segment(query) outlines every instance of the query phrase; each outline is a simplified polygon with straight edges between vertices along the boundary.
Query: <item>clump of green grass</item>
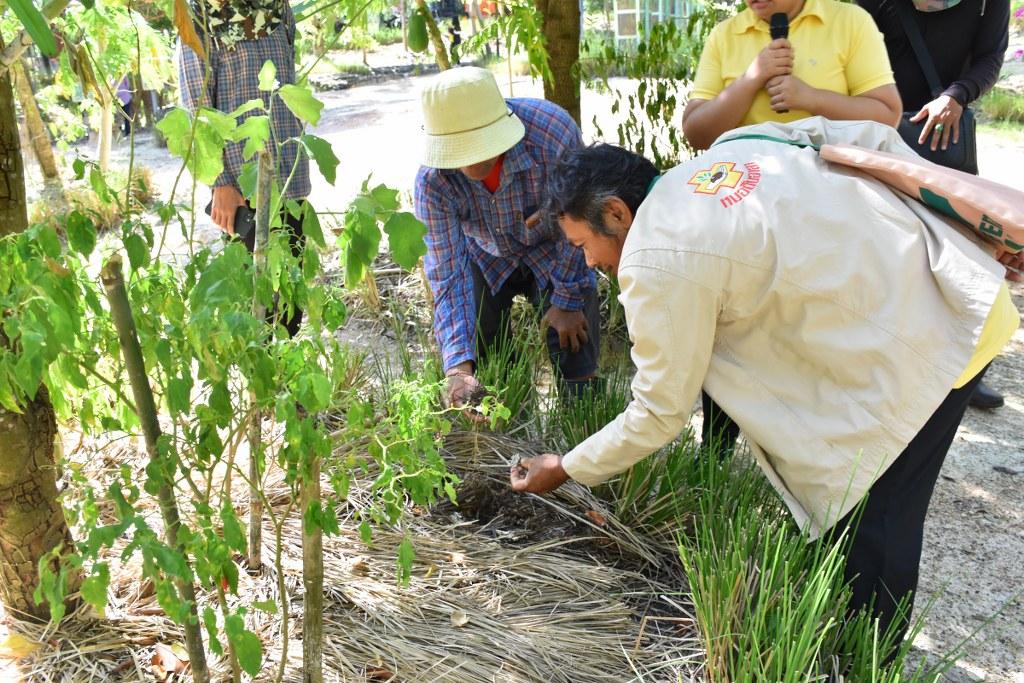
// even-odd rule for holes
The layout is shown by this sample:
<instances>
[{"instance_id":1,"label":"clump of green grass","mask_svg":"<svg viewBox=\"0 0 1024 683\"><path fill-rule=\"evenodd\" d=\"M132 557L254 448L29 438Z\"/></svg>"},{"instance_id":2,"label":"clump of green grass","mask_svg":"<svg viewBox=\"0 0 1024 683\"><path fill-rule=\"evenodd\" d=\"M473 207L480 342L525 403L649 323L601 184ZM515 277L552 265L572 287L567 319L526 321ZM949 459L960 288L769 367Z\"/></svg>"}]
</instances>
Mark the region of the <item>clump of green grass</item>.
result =
<instances>
[{"instance_id":1,"label":"clump of green grass","mask_svg":"<svg viewBox=\"0 0 1024 683\"><path fill-rule=\"evenodd\" d=\"M796 526L760 471L751 462L728 455L689 460L700 473L692 516L679 535L679 556L689 579L697 622L707 651L706 676L711 683L741 681L793 682L837 680L884 682L937 681L944 667L903 671L914 634L921 629L923 614L918 616L906 641L899 643L895 631L879 633L876 620L864 613L848 614L849 588L844 578L843 538L810 540ZM880 664L894 651L894 660L887 665Z\"/></svg>"},{"instance_id":2,"label":"clump of green grass","mask_svg":"<svg viewBox=\"0 0 1024 683\"><path fill-rule=\"evenodd\" d=\"M977 106L992 120L1014 123L1024 123L1024 96L1001 88L995 88L980 99Z\"/></svg>"}]
</instances>

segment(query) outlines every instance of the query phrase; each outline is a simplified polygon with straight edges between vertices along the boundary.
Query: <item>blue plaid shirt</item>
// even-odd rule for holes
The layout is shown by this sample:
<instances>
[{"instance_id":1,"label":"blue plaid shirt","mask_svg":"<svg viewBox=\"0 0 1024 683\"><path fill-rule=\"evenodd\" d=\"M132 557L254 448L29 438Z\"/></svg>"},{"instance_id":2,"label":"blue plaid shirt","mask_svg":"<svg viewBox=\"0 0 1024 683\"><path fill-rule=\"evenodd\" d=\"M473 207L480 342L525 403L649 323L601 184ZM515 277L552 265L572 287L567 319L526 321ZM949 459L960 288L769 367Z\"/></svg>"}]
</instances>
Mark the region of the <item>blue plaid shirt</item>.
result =
<instances>
[{"instance_id":1,"label":"blue plaid shirt","mask_svg":"<svg viewBox=\"0 0 1024 683\"><path fill-rule=\"evenodd\" d=\"M509 106L525 125L525 137L505 154L498 190L492 195L481 182L470 180L459 171L421 167L415 182L415 214L428 226L425 268L435 299L435 332L446 369L475 357L476 312L470 259L478 265L491 291L496 293L521 263L529 267L541 287L553 287L552 304L569 312L583 309L583 293L596 287L595 275L586 265L582 251L568 243L555 225L543 220L539 226L528 229L524 220L542 207L546 175L564 149L583 145L580 130L568 113L558 106L543 100L522 98L507 100Z\"/></svg>"},{"instance_id":2,"label":"blue plaid shirt","mask_svg":"<svg viewBox=\"0 0 1024 683\"><path fill-rule=\"evenodd\" d=\"M270 108L272 149L276 148L276 142L303 135L303 126L277 95L270 104L267 93L258 89L258 73L268 59L275 64L279 83L293 83L295 79L294 48L295 25L290 3L285 0L281 25L265 37L254 40L243 40L234 44L231 49L218 48L214 41L208 41L209 75L207 79L207 65L192 49L179 42L179 64L182 102L185 107L194 113L200 106L211 107L222 112L230 112L251 99L262 99ZM298 143L293 141L284 144L277 156L279 182L283 185L291 175L291 180L284 192L285 197L296 199L305 197L311 192L308 159ZM243 163L243 142L228 142L224 151L224 170L213 186L237 186ZM237 118L240 125L246 118L265 112L253 110ZM293 176L292 171L298 157Z\"/></svg>"}]
</instances>

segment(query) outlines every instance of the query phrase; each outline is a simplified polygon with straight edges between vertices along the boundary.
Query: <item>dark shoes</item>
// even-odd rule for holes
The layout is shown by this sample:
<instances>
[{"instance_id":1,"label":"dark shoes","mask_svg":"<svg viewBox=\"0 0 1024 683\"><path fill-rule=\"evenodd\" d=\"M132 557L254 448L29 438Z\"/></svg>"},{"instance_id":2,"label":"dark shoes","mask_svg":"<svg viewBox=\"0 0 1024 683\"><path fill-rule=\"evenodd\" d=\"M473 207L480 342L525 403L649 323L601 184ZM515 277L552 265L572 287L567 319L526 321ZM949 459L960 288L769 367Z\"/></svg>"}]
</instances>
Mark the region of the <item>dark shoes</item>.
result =
<instances>
[{"instance_id":1,"label":"dark shoes","mask_svg":"<svg viewBox=\"0 0 1024 683\"><path fill-rule=\"evenodd\" d=\"M1004 396L983 382L979 382L971 396L969 401L969 405L976 408L989 409L999 408L1004 405Z\"/></svg>"}]
</instances>

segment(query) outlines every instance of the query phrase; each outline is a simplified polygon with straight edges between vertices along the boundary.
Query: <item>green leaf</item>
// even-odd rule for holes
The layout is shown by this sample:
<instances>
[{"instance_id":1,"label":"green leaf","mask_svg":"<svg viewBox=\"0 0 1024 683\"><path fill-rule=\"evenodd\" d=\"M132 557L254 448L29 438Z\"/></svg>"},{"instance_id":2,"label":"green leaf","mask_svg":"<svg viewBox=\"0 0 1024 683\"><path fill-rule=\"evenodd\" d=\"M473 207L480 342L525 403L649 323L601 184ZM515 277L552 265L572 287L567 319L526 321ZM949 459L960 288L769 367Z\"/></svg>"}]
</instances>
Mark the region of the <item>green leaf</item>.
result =
<instances>
[{"instance_id":1,"label":"green leaf","mask_svg":"<svg viewBox=\"0 0 1024 683\"><path fill-rule=\"evenodd\" d=\"M62 252L60 241L55 230L52 226L41 226L35 238L44 255L54 259L59 258Z\"/></svg>"},{"instance_id":2,"label":"green leaf","mask_svg":"<svg viewBox=\"0 0 1024 683\"><path fill-rule=\"evenodd\" d=\"M396 211L399 205L398 196L399 193L397 189L390 188L382 184L375 187L369 194L377 204L380 211Z\"/></svg>"},{"instance_id":3,"label":"green leaf","mask_svg":"<svg viewBox=\"0 0 1024 683\"><path fill-rule=\"evenodd\" d=\"M210 648L213 653L219 655L223 655L223 647L220 642L218 636L218 631L216 615L214 611L211 607L206 607L203 612L202 618L208 634Z\"/></svg>"},{"instance_id":4,"label":"green leaf","mask_svg":"<svg viewBox=\"0 0 1024 683\"><path fill-rule=\"evenodd\" d=\"M361 539L363 543L369 545L372 539L372 531L369 522L363 519L359 526L359 534Z\"/></svg>"},{"instance_id":5,"label":"green leaf","mask_svg":"<svg viewBox=\"0 0 1024 683\"><path fill-rule=\"evenodd\" d=\"M110 193L109 187L103 174L96 165L90 169L89 181L93 190L103 203L111 203L113 199Z\"/></svg>"},{"instance_id":6,"label":"green leaf","mask_svg":"<svg viewBox=\"0 0 1024 683\"><path fill-rule=\"evenodd\" d=\"M319 122L321 111L324 105L314 97L309 86L303 87L292 84L285 84L280 89L278 94L290 111L303 121L315 126Z\"/></svg>"},{"instance_id":7,"label":"green leaf","mask_svg":"<svg viewBox=\"0 0 1024 683\"><path fill-rule=\"evenodd\" d=\"M241 105L229 114L227 115L231 118L236 119L249 112L255 110L265 110L265 105L262 99L250 99Z\"/></svg>"},{"instance_id":8,"label":"green leaf","mask_svg":"<svg viewBox=\"0 0 1024 683\"><path fill-rule=\"evenodd\" d=\"M224 538L230 548L244 554L247 546L246 542L245 533L237 518L233 508L230 504L225 504L220 513L223 526Z\"/></svg>"},{"instance_id":9,"label":"green leaf","mask_svg":"<svg viewBox=\"0 0 1024 683\"><path fill-rule=\"evenodd\" d=\"M311 240L317 245L322 248L326 248L326 243L317 213L311 204L307 201L304 205L302 220L302 230L306 238Z\"/></svg>"},{"instance_id":10,"label":"green leaf","mask_svg":"<svg viewBox=\"0 0 1024 683\"><path fill-rule=\"evenodd\" d=\"M148 265L150 256L149 249L144 240L139 234L132 234L124 239L124 245L132 269L137 270Z\"/></svg>"},{"instance_id":11,"label":"green leaf","mask_svg":"<svg viewBox=\"0 0 1024 683\"><path fill-rule=\"evenodd\" d=\"M320 172L330 185L334 185L336 178L336 171L339 161L333 151L331 144L322 138L312 135L302 135L300 139L307 152L317 165Z\"/></svg>"},{"instance_id":12,"label":"green leaf","mask_svg":"<svg viewBox=\"0 0 1024 683\"><path fill-rule=\"evenodd\" d=\"M243 158L249 159L265 147L267 142L270 138L270 124L268 115L250 116L234 130L233 139L237 141L245 140L243 151Z\"/></svg>"},{"instance_id":13,"label":"green leaf","mask_svg":"<svg viewBox=\"0 0 1024 683\"><path fill-rule=\"evenodd\" d=\"M275 600L265 600L263 601L257 601L251 604L253 608L272 614L276 614L278 610L278 606Z\"/></svg>"},{"instance_id":14,"label":"green leaf","mask_svg":"<svg viewBox=\"0 0 1024 683\"><path fill-rule=\"evenodd\" d=\"M191 376L173 378L168 382L167 389L167 401L169 410L173 414L188 414L190 406L190 398L192 386L192 380Z\"/></svg>"},{"instance_id":15,"label":"green leaf","mask_svg":"<svg viewBox=\"0 0 1024 683\"><path fill-rule=\"evenodd\" d=\"M236 178L239 184L239 188L246 199L253 200L255 195L258 178L258 164L254 161L243 164L241 174Z\"/></svg>"},{"instance_id":16,"label":"green leaf","mask_svg":"<svg viewBox=\"0 0 1024 683\"><path fill-rule=\"evenodd\" d=\"M83 179L86 167L86 163L80 158L76 158L72 163L72 168L75 175L75 179ZM156 125L159 127L159 124Z\"/></svg>"},{"instance_id":17,"label":"green leaf","mask_svg":"<svg viewBox=\"0 0 1024 683\"><path fill-rule=\"evenodd\" d=\"M373 217L360 211L349 210L346 215L345 226L341 241L343 258L345 266L346 282L349 287L353 288L363 280L370 265L378 252L381 234L376 221Z\"/></svg>"},{"instance_id":18,"label":"green leaf","mask_svg":"<svg viewBox=\"0 0 1024 683\"><path fill-rule=\"evenodd\" d=\"M250 631L244 629L244 624L240 616L233 614L225 618L225 630L238 658L240 666L249 674L253 676L257 675L261 669L262 659L262 646L258 637Z\"/></svg>"},{"instance_id":19,"label":"green leaf","mask_svg":"<svg viewBox=\"0 0 1024 683\"><path fill-rule=\"evenodd\" d=\"M392 215L387 221L384 227L384 231L388 236L388 242L391 253L396 263L407 270L411 270L427 252L427 248L424 238L427 233L427 227L411 213L401 212Z\"/></svg>"},{"instance_id":20,"label":"green leaf","mask_svg":"<svg viewBox=\"0 0 1024 683\"><path fill-rule=\"evenodd\" d=\"M49 22L35 6L31 0L7 0L9 5L29 35L39 48L41 52L48 57L54 57L57 53L57 47L55 38L49 27Z\"/></svg>"},{"instance_id":21,"label":"green leaf","mask_svg":"<svg viewBox=\"0 0 1024 683\"><path fill-rule=\"evenodd\" d=\"M258 77L258 88L262 91L272 91L277 83L276 77L277 71L274 63L268 59L260 69Z\"/></svg>"},{"instance_id":22,"label":"green leaf","mask_svg":"<svg viewBox=\"0 0 1024 683\"><path fill-rule=\"evenodd\" d=\"M102 613L107 604L107 591L110 580L109 566L105 563L97 563L93 568L94 573L82 581L80 589L81 595L84 600Z\"/></svg>"},{"instance_id":23,"label":"green leaf","mask_svg":"<svg viewBox=\"0 0 1024 683\"><path fill-rule=\"evenodd\" d=\"M68 214L65 223L65 229L70 247L87 258L95 247L97 240L96 230L92 221L79 211L75 210Z\"/></svg>"},{"instance_id":24,"label":"green leaf","mask_svg":"<svg viewBox=\"0 0 1024 683\"><path fill-rule=\"evenodd\" d=\"M407 534L403 539L399 546L397 563L398 567L398 577L401 585L408 585L410 581L411 577L412 564L415 557L415 552L410 538Z\"/></svg>"}]
</instances>

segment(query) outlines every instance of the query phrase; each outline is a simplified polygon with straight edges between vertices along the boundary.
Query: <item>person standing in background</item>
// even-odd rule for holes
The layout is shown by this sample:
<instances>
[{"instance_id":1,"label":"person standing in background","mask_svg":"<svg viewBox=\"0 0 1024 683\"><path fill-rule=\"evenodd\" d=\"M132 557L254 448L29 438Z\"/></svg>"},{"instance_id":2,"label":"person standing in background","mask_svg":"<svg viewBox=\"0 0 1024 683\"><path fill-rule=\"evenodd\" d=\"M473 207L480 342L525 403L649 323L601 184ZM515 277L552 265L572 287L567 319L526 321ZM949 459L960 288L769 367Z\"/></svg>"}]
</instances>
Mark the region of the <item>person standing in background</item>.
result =
<instances>
[{"instance_id":1,"label":"person standing in background","mask_svg":"<svg viewBox=\"0 0 1024 683\"><path fill-rule=\"evenodd\" d=\"M931 149L958 144L959 123L964 109L990 90L998 79L1008 45L1009 0L857 0L858 4L870 13L883 35L896 83L906 112L916 112L911 122L925 121L919 142L924 143L931 137ZM900 19L898 3L905 3L912 10L908 13L919 29L925 47L932 60L944 90L936 98L931 91L928 81ZM981 381L971 397L970 406L991 409L1003 406L1004 396Z\"/></svg>"},{"instance_id":2,"label":"person standing in background","mask_svg":"<svg viewBox=\"0 0 1024 683\"><path fill-rule=\"evenodd\" d=\"M832 0L746 0L747 8L716 26L705 44L682 121L684 135L695 150L707 149L720 135L739 126L770 122L790 122L816 114L835 120L871 120L894 126L898 123L903 109L894 83L883 40L868 14L855 6ZM702 392L702 444L731 448L738 437L739 429L707 392ZM778 12L787 15L788 38L771 39L770 18Z\"/></svg>"},{"instance_id":3,"label":"person standing in background","mask_svg":"<svg viewBox=\"0 0 1024 683\"><path fill-rule=\"evenodd\" d=\"M295 200L302 206L311 189L308 159L296 139L303 133L303 125L275 93L273 107L268 93L259 89L259 73L266 61L274 62L277 80L282 84L295 83L294 41L296 29L294 16L288 0L239 0L221 3L198 1L195 6L196 27L201 37L208 34L208 61L179 41L179 64L182 102L193 113L200 107L211 107L228 114L250 100L262 99L270 116L271 140L287 142L272 146L278 182L284 198ZM214 182L209 212L214 223L228 235L234 235L236 212L253 210L241 193L238 178L242 175L244 141L227 142L224 151L224 171ZM289 236L293 253L298 256L303 247L302 218L285 211L282 219ZM293 310L281 321L291 337L297 333L302 319L302 310ZM238 236L250 251L254 250L255 232ZM240 126L250 116L261 115L260 111L252 110L237 117Z\"/></svg>"},{"instance_id":4,"label":"person standing in background","mask_svg":"<svg viewBox=\"0 0 1024 683\"><path fill-rule=\"evenodd\" d=\"M133 116L133 92L131 82L130 75L126 74L118 84L115 93L119 103L120 109L123 136L127 138L131 135L131 131Z\"/></svg>"}]
</instances>

